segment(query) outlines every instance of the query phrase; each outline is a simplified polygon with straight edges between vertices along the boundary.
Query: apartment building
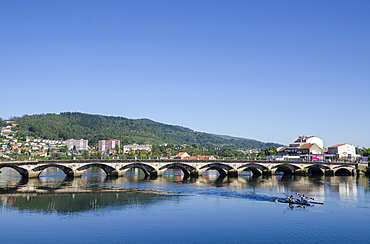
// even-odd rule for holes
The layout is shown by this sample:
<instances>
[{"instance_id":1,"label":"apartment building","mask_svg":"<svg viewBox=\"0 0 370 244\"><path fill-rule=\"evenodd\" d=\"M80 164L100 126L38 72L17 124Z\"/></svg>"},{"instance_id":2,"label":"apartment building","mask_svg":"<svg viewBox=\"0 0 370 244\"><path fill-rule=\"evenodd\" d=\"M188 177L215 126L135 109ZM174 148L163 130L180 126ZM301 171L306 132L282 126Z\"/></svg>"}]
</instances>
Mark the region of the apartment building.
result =
<instances>
[{"instance_id":1,"label":"apartment building","mask_svg":"<svg viewBox=\"0 0 370 244\"><path fill-rule=\"evenodd\" d=\"M72 150L75 146L77 151L81 151L88 150L88 140L82 139L70 139L66 140L66 145L68 148L68 150Z\"/></svg>"},{"instance_id":2,"label":"apartment building","mask_svg":"<svg viewBox=\"0 0 370 244\"><path fill-rule=\"evenodd\" d=\"M98 151L103 152L107 152L107 150L119 150L120 146L120 140L112 139L114 140L99 140L98 143Z\"/></svg>"}]
</instances>

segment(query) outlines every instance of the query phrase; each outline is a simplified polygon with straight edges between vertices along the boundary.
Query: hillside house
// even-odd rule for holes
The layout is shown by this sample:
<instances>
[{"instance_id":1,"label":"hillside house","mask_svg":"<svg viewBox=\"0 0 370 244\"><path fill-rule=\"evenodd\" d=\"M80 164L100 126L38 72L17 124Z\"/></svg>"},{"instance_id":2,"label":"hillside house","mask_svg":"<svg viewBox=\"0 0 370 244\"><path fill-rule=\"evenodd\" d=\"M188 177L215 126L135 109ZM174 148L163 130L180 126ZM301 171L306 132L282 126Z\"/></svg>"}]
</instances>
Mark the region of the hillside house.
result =
<instances>
[{"instance_id":1,"label":"hillside house","mask_svg":"<svg viewBox=\"0 0 370 244\"><path fill-rule=\"evenodd\" d=\"M185 152L182 152L178 153L175 157L175 159L189 159L190 157L191 156L187 153Z\"/></svg>"},{"instance_id":2,"label":"hillside house","mask_svg":"<svg viewBox=\"0 0 370 244\"><path fill-rule=\"evenodd\" d=\"M216 157L215 157L211 155L207 155L203 156L191 156L190 155L189 160L216 160Z\"/></svg>"},{"instance_id":3,"label":"hillside house","mask_svg":"<svg viewBox=\"0 0 370 244\"><path fill-rule=\"evenodd\" d=\"M124 145L123 148L123 154L129 153L131 151L144 150L150 152L151 150L151 145L147 144L145 145L132 144L128 145Z\"/></svg>"},{"instance_id":4,"label":"hillside house","mask_svg":"<svg viewBox=\"0 0 370 244\"><path fill-rule=\"evenodd\" d=\"M11 147L13 150L18 149L20 147L16 144L12 144Z\"/></svg>"}]
</instances>

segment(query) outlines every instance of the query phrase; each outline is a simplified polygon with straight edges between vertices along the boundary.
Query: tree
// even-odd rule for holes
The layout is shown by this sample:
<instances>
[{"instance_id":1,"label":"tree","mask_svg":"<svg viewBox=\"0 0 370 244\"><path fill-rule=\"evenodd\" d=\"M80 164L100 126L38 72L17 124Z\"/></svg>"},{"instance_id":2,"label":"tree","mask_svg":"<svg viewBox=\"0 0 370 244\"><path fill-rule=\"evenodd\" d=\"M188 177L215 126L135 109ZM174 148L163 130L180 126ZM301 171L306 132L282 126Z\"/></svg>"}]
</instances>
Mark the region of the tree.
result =
<instances>
[{"instance_id":1,"label":"tree","mask_svg":"<svg viewBox=\"0 0 370 244\"><path fill-rule=\"evenodd\" d=\"M266 156L270 156L277 155L277 152L276 147L272 146L268 146L265 150L265 154Z\"/></svg>"},{"instance_id":2,"label":"tree","mask_svg":"<svg viewBox=\"0 0 370 244\"><path fill-rule=\"evenodd\" d=\"M191 145L193 148L197 148L198 150L199 146L197 143L194 143Z\"/></svg>"},{"instance_id":3,"label":"tree","mask_svg":"<svg viewBox=\"0 0 370 244\"><path fill-rule=\"evenodd\" d=\"M1 128L2 126L6 126L6 122L1 118L0 119L0 124Z\"/></svg>"},{"instance_id":4,"label":"tree","mask_svg":"<svg viewBox=\"0 0 370 244\"><path fill-rule=\"evenodd\" d=\"M233 150L229 148L225 148L221 150L220 155L220 156L225 157L235 157L235 151L233 151Z\"/></svg>"},{"instance_id":5,"label":"tree","mask_svg":"<svg viewBox=\"0 0 370 244\"><path fill-rule=\"evenodd\" d=\"M370 154L370 148L368 148L362 147L364 148L360 149L362 155L365 156L369 156Z\"/></svg>"},{"instance_id":6,"label":"tree","mask_svg":"<svg viewBox=\"0 0 370 244\"><path fill-rule=\"evenodd\" d=\"M68 152L68 147L66 145L62 145L64 146L60 147L59 151L62 152Z\"/></svg>"}]
</instances>

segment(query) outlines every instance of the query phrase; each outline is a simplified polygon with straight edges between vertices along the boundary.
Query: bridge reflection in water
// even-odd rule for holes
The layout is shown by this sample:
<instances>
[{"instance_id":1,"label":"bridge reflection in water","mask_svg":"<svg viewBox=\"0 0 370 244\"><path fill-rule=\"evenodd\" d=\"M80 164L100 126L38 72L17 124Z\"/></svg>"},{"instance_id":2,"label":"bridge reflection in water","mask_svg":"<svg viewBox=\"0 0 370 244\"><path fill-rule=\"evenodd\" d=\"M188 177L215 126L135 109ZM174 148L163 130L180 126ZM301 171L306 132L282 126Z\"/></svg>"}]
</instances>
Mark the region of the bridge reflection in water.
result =
<instances>
[{"instance_id":1,"label":"bridge reflection in water","mask_svg":"<svg viewBox=\"0 0 370 244\"><path fill-rule=\"evenodd\" d=\"M258 176L246 173L236 177L230 177L219 174L217 170L208 171L199 177L192 177L186 176L181 169L170 169L160 177L148 177L141 171L137 169L132 169L126 173L124 177L107 177L104 171L98 167L88 169L82 177L72 178L65 177L64 172L56 168L49 168L42 173L39 178L21 178L16 171L11 169L4 169L0 175L0 198L4 207L15 207L25 210L36 210L66 212L82 211L109 206L136 204L144 205L170 198L177 198L181 195L213 195L225 197L244 198L265 201L272 201L277 197L282 197L280 193L301 192L319 197L321 201L325 201L325 196L332 191L339 193L340 198L356 200L357 196L364 193L358 192L358 186L367 191L369 190L369 178L364 176L327 176L315 177L286 175Z\"/></svg>"}]
</instances>

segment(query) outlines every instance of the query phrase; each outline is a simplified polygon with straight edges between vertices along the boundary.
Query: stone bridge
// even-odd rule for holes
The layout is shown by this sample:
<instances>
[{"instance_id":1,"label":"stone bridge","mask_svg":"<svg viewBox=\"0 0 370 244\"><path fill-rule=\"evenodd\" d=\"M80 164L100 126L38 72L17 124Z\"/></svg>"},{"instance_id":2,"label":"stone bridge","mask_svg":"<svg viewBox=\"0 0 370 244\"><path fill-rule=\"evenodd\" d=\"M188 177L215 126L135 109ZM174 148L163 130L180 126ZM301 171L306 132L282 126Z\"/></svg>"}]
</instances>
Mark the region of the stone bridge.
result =
<instances>
[{"instance_id":1,"label":"stone bridge","mask_svg":"<svg viewBox=\"0 0 370 244\"><path fill-rule=\"evenodd\" d=\"M149 160L119 159L115 160L109 159L90 159L86 160L49 160L27 161L0 161L0 169L6 167L15 169L22 177L29 178L38 177L42 171L48 168L53 167L59 168L65 173L67 177L80 177L88 169L94 167L102 168L108 176L116 177L123 176L129 169L139 169L143 171L145 175L153 177L160 176L168 169L181 169L185 176L197 176L201 175L208 170L217 170L221 176L237 176L244 171L250 171L255 175L271 175L280 172L291 175L305 175L309 173L316 175L354 175L365 171L368 167L368 163L346 162L347 163L339 162L291 161L266 161L262 160L258 161L252 160L182 160L178 159L158 160Z\"/></svg>"}]
</instances>

